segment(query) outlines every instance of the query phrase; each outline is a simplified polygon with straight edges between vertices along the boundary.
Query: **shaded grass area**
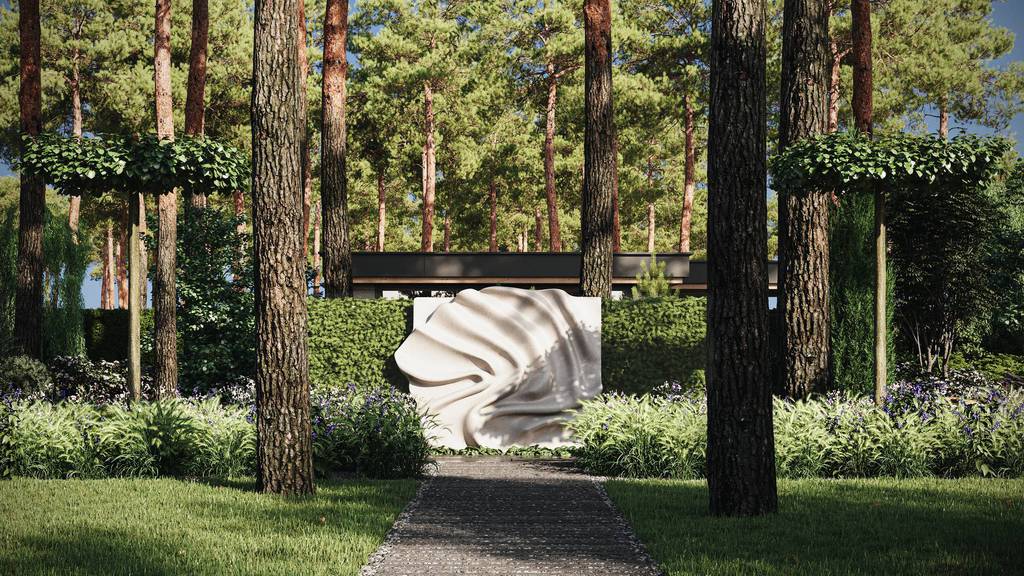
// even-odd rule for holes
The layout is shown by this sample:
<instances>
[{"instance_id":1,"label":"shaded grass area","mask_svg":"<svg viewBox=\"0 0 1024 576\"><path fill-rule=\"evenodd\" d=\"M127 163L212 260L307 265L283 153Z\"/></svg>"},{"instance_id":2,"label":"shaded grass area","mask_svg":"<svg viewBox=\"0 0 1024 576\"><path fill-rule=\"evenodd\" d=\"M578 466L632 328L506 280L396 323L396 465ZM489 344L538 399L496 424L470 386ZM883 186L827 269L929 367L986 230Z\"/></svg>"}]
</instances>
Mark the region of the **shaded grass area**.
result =
<instances>
[{"instance_id":1,"label":"shaded grass area","mask_svg":"<svg viewBox=\"0 0 1024 576\"><path fill-rule=\"evenodd\" d=\"M704 481L612 480L606 483L607 491L651 553L670 575L711 574L798 574L819 575L850 574L918 574L925 575L1024 574L1024 480L963 479L951 480L929 478L908 480L886 479L858 480L792 480L779 482L780 513L776 516L749 519L717 518L707 516L707 489Z\"/></svg>"},{"instance_id":2,"label":"shaded grass area","mask_svg":"<svg viewBox=\"0 0 1024 576\"><path fill-rule=\"evenodd\" d=\"M0 482L0 574L39 575L96 575L105 574L160 575L182 574L211 575L355 574L381 541L396 517L416 491L417 481L318 482L318 494L311 498L287 498L256 494L250 481L220 486L166 479L83 480L53 481L15 479Z\"/></svg>"}]
</instances>

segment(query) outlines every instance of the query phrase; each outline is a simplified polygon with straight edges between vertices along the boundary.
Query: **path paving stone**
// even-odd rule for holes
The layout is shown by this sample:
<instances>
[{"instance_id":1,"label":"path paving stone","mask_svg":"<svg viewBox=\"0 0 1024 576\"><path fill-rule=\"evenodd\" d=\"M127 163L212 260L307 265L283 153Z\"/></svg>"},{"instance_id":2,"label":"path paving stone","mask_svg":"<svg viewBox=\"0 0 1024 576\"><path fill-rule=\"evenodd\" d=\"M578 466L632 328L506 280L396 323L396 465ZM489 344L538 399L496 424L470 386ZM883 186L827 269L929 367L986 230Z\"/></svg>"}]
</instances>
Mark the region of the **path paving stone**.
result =
<instances>
[{"instance_id":1,"label":"path paving stone","mask_svg":"<svg viewBox=\"0 0 1024 576\"><path fill-rule=\"evenodd\" d=\"M595 479L573 470L566 462L522 460L503 458L440 458L437 472L424 481L417 495L397 521L385 541L363 569L362 576L533 575L570 576L579 575L654 576L661 574Z\"/></svg>"}]
</instances>

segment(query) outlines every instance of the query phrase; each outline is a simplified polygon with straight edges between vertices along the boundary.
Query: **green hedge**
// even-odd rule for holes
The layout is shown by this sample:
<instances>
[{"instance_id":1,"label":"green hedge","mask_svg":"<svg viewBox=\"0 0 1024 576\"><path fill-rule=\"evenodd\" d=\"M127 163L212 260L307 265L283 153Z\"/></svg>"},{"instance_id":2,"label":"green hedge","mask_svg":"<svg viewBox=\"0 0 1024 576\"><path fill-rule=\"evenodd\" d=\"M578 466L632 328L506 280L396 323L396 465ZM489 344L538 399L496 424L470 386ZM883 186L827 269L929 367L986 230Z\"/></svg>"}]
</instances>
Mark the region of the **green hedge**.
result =
<instances>
[{"instance_id":1,"label":"green hedge","mask_svg":"<svg viewBox=\"0 0 1024 576\"><path fill-rule=\"evenodd\" d=\"M705 298L687 297L653 299L604 301L602 319L602 379L604 390L628 393L645 393L669 380L702 386L704 381L706 318Z\"/></svg>"},{"instance_id":2,"label":"green hedge","mask_svg":"<svg viewBox=\"0 0 1024 576\"><path fill-rule=\"evenodd\" d=\"M705 321L705 302L703 298L670 298L657 299L605 301L603 305L602 364L604 390L631 393L645 393L669 380L693 384L703 384ZM309 353L310 381L314 387L330 384L356 383L361 386L391 385L406 390L407 381L395 364L393 355L411 330L412 302L408 300L309 299ZM126 358L127 312L120 310L87 310L86 315L86 346L91 359L122 360ZM152 313L147 310L143 317L143 341L151 343Z\"/></svg>"},{"instance_id":3,"label":"green hedge","mask_svg":"<svg viewBox=\"0 0 1024 576\"><path fill-rule=\"evenodd\" d=\"M411 300L309 299L309 353L310 381L314 387L320 385L354 383L363 386L391 384L405 391L408 387L407 381L395 364L393 355L411 330L412 304Z\"/></svg>"}]
</instances>

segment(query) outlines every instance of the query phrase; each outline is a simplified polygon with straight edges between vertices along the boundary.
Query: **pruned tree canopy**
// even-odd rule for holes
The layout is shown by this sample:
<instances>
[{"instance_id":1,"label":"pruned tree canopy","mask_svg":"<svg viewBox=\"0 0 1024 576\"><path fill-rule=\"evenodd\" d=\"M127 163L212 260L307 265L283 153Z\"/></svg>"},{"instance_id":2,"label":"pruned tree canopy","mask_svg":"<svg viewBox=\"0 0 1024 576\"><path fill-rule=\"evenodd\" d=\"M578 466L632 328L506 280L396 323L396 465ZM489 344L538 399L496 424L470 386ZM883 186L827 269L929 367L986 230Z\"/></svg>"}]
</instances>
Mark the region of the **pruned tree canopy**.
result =
<instances>
[{"instance_id":1,"label":"pruned tree canopy","mask_svg":"<svg viewBox=\"0 0 1024 576\"><path fill-rule=\"evenodd\" d=\"M99 195L109 191L137 191L152 193L175 189L186 195L198 192L228 194L247 187L250 175L248 158L239 150L212 139L184 137L174 141L160 140L154 135L131 138L109 135L78 139L50 134L27 140L20 166L25 172L41 176L62 195Z\"/></svg>"}]
</instances>

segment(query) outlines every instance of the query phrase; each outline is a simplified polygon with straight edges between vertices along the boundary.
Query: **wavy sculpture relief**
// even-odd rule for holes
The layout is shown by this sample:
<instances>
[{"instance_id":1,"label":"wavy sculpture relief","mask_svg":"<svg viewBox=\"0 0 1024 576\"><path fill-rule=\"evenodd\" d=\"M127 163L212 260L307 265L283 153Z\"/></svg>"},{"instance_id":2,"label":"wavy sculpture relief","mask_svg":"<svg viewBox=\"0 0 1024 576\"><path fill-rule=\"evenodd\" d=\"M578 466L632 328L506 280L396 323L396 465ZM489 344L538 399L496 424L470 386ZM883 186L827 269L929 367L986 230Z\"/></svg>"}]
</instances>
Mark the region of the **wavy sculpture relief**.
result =
<instances>
[{"instance_id":1,"label":"wavy sculpture relief","mask_svg":"<svg viewBox=\"0 0 1024 576\"><path fill-rule=\"evenodd\" d=\"M503 287L492 287L481 290L466 290L438 306L438 299L416 299L417 326L395 354L396 363L410 381L410 393L438 425L432 432L432 444L457 449L468 447L503 448L535 445L554 447L571 444L571 439L563 425L583 400L592 398L601 392L600 324L602 307L598 298L575 298L560 290L527 290Z\"/></svg>"}]
</instances>

